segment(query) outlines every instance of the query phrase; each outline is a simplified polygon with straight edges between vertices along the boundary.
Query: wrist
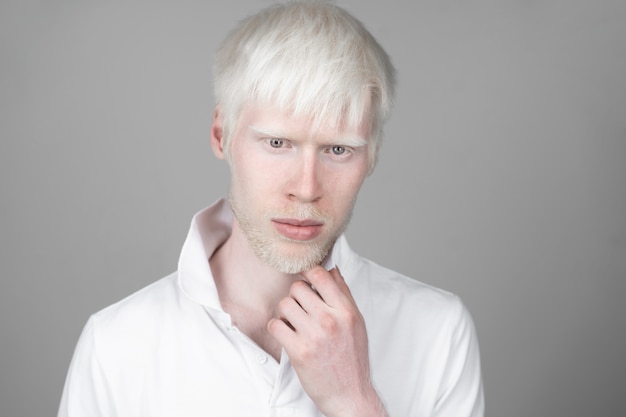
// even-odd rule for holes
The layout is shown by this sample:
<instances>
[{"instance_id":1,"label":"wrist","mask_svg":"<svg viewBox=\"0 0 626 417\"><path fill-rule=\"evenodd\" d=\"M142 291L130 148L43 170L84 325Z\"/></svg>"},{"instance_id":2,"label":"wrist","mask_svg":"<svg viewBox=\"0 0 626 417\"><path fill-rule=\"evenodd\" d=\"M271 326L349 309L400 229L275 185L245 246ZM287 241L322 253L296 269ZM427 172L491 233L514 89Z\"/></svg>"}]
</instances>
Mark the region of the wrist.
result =
<instances>
[{"instance_id":1,"label":"wrist","mask_svg":"<svg viewBox=\"0 0 626 417\"><path fill-rule=\"evenodd\" d=\"M388 417L382 401L373 387L370 387L361 397L350 402L351 407L348 407L341 415L341 417Z\"/></svg>"}]
</instances>

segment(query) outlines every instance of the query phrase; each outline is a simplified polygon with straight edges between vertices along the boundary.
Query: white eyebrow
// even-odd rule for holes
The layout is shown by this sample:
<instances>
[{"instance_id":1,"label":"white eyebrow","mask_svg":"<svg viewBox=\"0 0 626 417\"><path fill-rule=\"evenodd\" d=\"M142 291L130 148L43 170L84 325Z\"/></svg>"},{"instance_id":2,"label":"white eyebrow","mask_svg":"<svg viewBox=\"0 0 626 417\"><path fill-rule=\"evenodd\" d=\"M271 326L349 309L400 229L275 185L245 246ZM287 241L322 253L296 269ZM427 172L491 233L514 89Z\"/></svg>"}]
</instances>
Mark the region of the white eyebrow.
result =
<instances>
[{"instance_id":1,"label":"white eyebrow","mask_svg":"<svg viewBox=\"0 0 626 417\"><path fill-rule=\"evenodd\" d=\"M326 145L335 145L346 146L354 148L358 148L366 146L369 142L367 140L359 136L348 136L340 138L333 139ZM288 139L289 135L279 131L270 129L257 127L252 125L247 126L257 133L267 137L283 139Z\"/></svg>"},{"instance_id":2,"label":"white eyebrow","mask_svg":"<svg viewBox=\"0 0 626 417\"><path fill-rule=\"evenodd\" d=\"M261 135L273 138L285 138L289 135L287 135L276 130L272 130L264 128L260 128L252 125L247 126L252 130Z\"/></svg>"},{"instance_id":3,"label":"white eyebrow","mask_svg":"<svg viewBox=\"0 0 626 417\"><path fill-rule=\"evenodd\" d=\"M337 145L346 146L354 148L358 148L366 146L368 144L367 140L358 136L352 136L350 137L346 137L339 139L338 139L332 144Z\"/></svg>"}]
</instances>

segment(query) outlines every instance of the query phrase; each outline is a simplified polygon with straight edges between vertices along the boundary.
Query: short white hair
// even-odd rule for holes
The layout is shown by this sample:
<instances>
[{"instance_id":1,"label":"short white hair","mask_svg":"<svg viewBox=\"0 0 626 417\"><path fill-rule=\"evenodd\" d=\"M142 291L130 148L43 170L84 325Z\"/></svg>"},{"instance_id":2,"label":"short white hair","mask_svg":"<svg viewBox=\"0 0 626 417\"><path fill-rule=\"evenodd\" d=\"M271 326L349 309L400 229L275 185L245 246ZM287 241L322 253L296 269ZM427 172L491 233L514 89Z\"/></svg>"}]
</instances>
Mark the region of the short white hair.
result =
<instances>
[{"instance_id":1,"label":"short white hair","mask_svg":"<svg viewBox=\"0 0 626 417\"><path fill-rule=\"evenodd\" d=\"M294 1L272 6L242 21L225 40L217 52L214 82L216 105L223 118L224 149L228 156L231 135L235 128L243 106L249 103L274 105L282 110L309 117L314 126L327 125L339 127L345 124L356 127L371 115L370 168L374 167L382 137L382 127L391 110L395 85L395 71L389 57L363 24L342 8L322 1Z\"/></svg>"}]
</instances>

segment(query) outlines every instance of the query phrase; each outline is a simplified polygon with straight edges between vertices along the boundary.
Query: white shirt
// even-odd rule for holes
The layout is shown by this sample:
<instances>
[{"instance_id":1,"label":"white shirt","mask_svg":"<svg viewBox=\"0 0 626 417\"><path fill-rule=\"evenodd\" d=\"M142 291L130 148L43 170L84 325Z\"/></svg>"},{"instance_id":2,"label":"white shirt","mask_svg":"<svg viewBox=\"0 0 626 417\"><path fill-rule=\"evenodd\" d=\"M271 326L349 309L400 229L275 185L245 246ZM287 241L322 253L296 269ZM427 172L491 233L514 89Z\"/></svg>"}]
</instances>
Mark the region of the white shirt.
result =
<instances>
[{"instance_id":1,"label":"white shirt","mask_svg":"<svg viewBox=\"0 0 626 417\"><path fill-rule=\"evenodd\" d=\"M208 261L211 255L229 236L232 220L231 208L223 199L195 216L180 256L178 271L93 315L86 324L75 351L68 373L58 417L123 417L294 416L309 417L322 415L302 388L284 350L279 363L233 326L229 315L222 309ZM458 297L406 277L377 265L352 253L343 235L336 243L326 263L327 268L338 264L366 321L373 382L391 417L415 416L462 417L483 415L484 405L477 340L471 318Z\"/></svg>"}]
</instances>

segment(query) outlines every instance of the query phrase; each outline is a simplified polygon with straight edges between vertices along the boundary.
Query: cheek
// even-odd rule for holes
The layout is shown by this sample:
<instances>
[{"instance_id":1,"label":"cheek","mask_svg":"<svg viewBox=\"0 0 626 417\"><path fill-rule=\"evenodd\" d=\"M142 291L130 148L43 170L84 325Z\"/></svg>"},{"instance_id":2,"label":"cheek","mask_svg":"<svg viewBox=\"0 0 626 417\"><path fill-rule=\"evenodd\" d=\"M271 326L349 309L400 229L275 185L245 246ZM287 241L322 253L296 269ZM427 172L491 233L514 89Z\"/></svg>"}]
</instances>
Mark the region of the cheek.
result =
<instances>
[{"instance_id":1,"label":"cheek","mask_svg":"<svg viewBox=\"0 0 626 417\"><path fill-rule=\"evenodd\" d=\"M282 174L279 171L279 165L268 162L267 159L254 154L239 153L238 158L234 158L231 165L232 187L243 193L249 198L262 198L267 197L270 192L278 187L279 180Z\"/></svg>"},{"instance_id":2,"label":"cheek","mask_svg":"<svg viewBox=\"0 0 626 417\"><path fill-rule=\"evenodd\" d=\"M367 168L363 169L359 166L356 170L342 171L333 176L328 181L329 186L325 188L327 190L326 194L333 202L332 204L342 211L351 206L352 206L356 198L366 176Z\"/></svg>"}]
</instances>

